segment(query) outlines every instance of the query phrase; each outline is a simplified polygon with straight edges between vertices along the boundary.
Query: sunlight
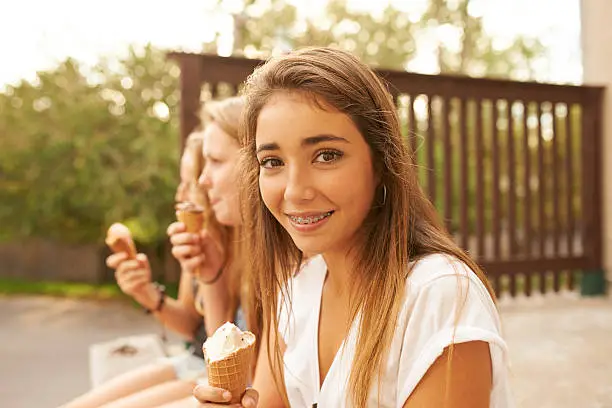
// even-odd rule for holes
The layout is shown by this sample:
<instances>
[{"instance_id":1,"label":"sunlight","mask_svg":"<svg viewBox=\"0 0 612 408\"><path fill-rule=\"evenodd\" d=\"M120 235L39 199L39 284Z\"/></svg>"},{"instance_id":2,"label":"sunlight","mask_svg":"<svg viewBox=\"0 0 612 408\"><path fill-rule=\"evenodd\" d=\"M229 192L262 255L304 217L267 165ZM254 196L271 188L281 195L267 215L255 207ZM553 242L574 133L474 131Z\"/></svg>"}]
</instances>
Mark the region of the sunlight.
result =
<instances>
[{"instance_id":1,"label":"sunlight","mask_svg":"<svg viewBox=\"0 0 612 408\"><path fill-rule=\"evenodd\" d=\"M107 0L105 6L96 10L96 19L91 18L91 10L86 3L72 0L59 0L52 2L41 0L24 0L17 2L1 2L0 15L5 17L0 27L0 37L11 41L0 41L0 54L5 55L20 55L8 64L0 64L0 87L16 83L21 79L34 80L37 71L51 68L69 55L89 66L95 65L101 56L124 57L129 44L140 46L150 43L157 47L194 52L200 51L203 43L211 42L218 32L218 52L225 56L231 55L234 40L231 15L214 12L215 0L177 0L170 5L162 0L139 1ZM537 35L549 48L547 59L549 63L538 68L540 77L562 82L581 82L579 1L517 0L510 2L499 0L475 0L470 3L468 11L472 16L482 16L483 28L494 37L495 49L508 45L518 33ZM436 69L431 52L431 36L438 36L454 50L458 47L458 30L441 26L438 31L421 37L416 60L408 65L407 69L434 74ZM376 2L368 0L346 0L352 10L377 13L389 4L406 13L407 21L415 22L421 19L429 0L385 0ZM319 18L323 15L328 0L287 0L298 8L299 18ZM223 9L230 12L239 12L244 2L240 0L222 0ZM333 29L354 34L356 27L349 23ZM256 50L247 50L247 55L257 55ZM99 79L93 78L91 83L98 83ZM27 16L26 20L19 18L14 16ZM377 52L372 45L370 52Z\"/></svg>"}]
</instances>

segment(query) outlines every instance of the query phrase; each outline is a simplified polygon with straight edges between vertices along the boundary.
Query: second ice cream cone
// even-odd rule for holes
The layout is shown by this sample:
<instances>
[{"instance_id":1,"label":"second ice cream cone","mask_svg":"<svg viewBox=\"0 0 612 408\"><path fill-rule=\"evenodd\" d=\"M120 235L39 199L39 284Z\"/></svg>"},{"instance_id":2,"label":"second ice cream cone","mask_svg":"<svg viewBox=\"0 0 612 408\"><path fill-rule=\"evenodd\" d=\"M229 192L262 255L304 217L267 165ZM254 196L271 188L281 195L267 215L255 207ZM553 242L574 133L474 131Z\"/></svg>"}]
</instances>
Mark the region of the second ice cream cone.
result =
<instances>
[{"instance_id":1,"label":"second ice cream cone","mask_svg":"<svg viewBox=\"0 0 612 408\"><path fill-rule=\"evenodd\" d=\"M193 203L189 202L181 202L176 205L176 214L178 221L184 223L186 227L188 232L196 233L202 230L204 226L204 212L203 208Z\"/></svg>"},{"instance_id":2,"label":"second ice cream cone","mask_svg":"<svg viewBox=\"0 0 612 408\"><path fill-rule=\"evenodd\" d=\"M204 209L201 207L191 202L180 202L175 205L177 220L185 224L188 233L199 233L204 227ZM199 269L193 271L194 275L198 275Z\"/></svg>"}]
</instances>

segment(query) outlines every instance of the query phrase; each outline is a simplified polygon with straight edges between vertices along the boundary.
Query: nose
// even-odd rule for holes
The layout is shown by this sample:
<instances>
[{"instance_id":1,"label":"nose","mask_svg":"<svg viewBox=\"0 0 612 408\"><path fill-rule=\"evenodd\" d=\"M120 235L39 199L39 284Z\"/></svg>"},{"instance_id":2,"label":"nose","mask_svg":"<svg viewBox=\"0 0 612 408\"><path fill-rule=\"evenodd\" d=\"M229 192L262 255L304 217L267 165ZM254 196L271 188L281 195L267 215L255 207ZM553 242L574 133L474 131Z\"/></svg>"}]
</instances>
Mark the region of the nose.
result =
<instances>
[{"instance_id":1,"label":"nose","mask_svg":"<svg viewBox=\"0 0 612 408\"><path fill-rule=\"evenodd\" d=\"M304 169L294 166L289 169L288 176L284 192L284 199L285 201L297 203L312 200L315 196L315 190L312 184L312 177L310 173L307 169Z\"/></svg>"},{"instance_id":2,"label":"nose","mask_svg":"<svg viewBox=\"0 0 612 408\"><path fill-rule=\"evenodd\" d=\"M210 176L210 172L208 170L208 166L204 166L204 167L200 176L198 179L198 184L202 187L209 189L212 185L212 181Z\"/></svg>"},{"instance_id":3,"label":"nose","mask_svg":"<svg viewBox=\"0 0 612 408\"><path fill-rule=\"evenodd\" d=\"M186 195L188 190L188 183L182 181L177 188L177 190L175 196L175 201L178 202L186 201L187 199Z\"/></svg>"}]
</instances>

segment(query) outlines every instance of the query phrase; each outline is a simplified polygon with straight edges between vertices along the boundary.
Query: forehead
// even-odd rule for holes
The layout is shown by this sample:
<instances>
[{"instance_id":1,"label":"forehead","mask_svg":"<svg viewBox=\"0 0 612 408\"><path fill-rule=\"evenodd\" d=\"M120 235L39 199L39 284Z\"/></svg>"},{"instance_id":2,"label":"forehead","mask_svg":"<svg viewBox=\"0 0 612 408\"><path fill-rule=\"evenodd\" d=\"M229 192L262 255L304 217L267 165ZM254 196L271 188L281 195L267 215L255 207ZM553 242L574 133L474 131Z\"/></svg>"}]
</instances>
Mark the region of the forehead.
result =
<instances>
[{"instance_id":1,"label":"forehead","mask_svg":"<svg viewBox=\"0 0 612 408\"><path fill-rule=\"evenodd\" d=\"M256 135L257 143L280 137L286 138L291 135L299 138L323 134L340 134L346 137L361 137L357 128L349 116L339 111L323 100L297 93L277 93L272 96L263 107L258 117ZM274 140L279 143L283 140Z\"/></svg>"},{"instance_id":2,"label":"forehead","mask_svg":"<svg viewBox=\"0 0 612 408\"><path fill-rule=\"evenodd\" d=\"M203 133L203 152L221 151L232 148L235 149L239 147L238 142L223 130L219 124L213 121L206 126Z\"/></svg>"},{"instance_id":3,"label":"forehead","mask_svg":"<svg viewBox=\"0 0 612 408\"><path fill-rule=\"evenodd\" d=\"M191 154L187 154L187 150L185 152L181 158L180 165L179 169L181 174L181 177L189 177L189 173L195 170L195 163L193 158Z\"/></svg>"}]
</instances>

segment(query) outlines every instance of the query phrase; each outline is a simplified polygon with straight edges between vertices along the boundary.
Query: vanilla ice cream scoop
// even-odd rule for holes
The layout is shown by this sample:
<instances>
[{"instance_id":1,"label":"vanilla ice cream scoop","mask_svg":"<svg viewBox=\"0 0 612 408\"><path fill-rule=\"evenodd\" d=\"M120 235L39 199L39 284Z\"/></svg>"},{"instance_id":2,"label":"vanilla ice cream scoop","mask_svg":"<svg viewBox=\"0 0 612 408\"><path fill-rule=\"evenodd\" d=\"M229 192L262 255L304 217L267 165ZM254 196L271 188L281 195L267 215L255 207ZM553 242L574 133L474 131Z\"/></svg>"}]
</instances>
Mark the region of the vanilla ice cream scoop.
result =
<instances>
[{"instance_id":1,"label":"vanilla ice cream scoop","mask_svg":"<svg viewBox=\"0 0 612 408\"><path fill-rule=\"evenodd\" d=\"M227 322L217 329L213 335L207 339L203 346L206 358L209 362L219 361L234 353L240 349L248 347L254 342L254 336L249 332L243 332L231 322Z\"/></svg>"},{"instance_id":2,"label":"vanilla ice cream scoop","mask_svg":"<svg viewBox=\"0 0 612 408\"><path fill-rule=\"evenodd\" d=\"M109 228L107 232L106 243L114 252L124 252L128 254L128 258L132 259L136 258L137 251L129 228L120 223L114 223Z\"/></svg>"}]
</instances>

